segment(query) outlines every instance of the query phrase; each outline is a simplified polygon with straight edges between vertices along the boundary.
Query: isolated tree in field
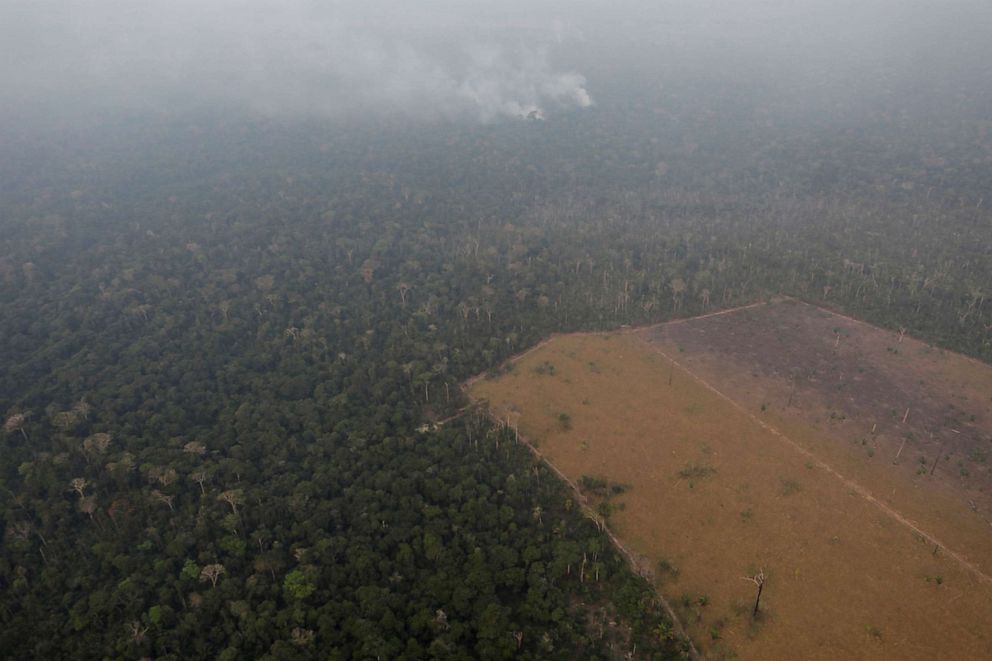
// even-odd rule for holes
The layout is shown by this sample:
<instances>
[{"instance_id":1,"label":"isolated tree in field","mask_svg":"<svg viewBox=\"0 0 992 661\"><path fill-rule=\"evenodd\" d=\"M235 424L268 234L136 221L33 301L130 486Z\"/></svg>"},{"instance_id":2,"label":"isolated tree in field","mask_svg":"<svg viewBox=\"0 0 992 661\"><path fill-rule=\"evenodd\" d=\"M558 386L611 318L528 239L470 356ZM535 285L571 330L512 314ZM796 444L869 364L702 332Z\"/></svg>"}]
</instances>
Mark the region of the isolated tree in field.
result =
<instances>
[{"instance_id":1,"label":"isolated tree in field","mask_svg":"<svg viewBox=\"0 0 992 661\"><path fill-rule=\"evenodd\" d=\"M745 580L754 583L757 587L756 599L752 613L752 617L756 617L759 611L760 601L766 579L762 569L756 575L741 577Z\"/></svg>"}]
</instances>

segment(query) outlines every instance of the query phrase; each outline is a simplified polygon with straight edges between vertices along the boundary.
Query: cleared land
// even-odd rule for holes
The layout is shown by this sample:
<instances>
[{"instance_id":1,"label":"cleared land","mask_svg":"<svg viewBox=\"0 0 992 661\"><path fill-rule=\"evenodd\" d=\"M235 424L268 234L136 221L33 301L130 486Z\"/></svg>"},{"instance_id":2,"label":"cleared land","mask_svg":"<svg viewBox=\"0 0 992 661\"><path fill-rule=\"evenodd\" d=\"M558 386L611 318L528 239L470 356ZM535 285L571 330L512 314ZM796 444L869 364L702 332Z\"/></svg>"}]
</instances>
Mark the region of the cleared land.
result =
<instances>
[{"instance_id":1,"label":"cleared land","mask_svg":"<svg viewBox=\"0 0 992 661\"><path fill-rule=\"evenodd\" d=\"M634 552L648 559L661 592L672 602L697 644L708 654L760 658L992 658L992 534L987 453L992 447L992 368L814 307L789 301L626 332L556 337L517 360L508 375L472 382L470 392L533 441L550 462L577 483L586 475L630 488L618 494L593 486L587 497L595 507L608 500L609 525ZM751 620L756 585L743 579L761 570L767 575L760 617Z\"/></svg>"}]
</instances>

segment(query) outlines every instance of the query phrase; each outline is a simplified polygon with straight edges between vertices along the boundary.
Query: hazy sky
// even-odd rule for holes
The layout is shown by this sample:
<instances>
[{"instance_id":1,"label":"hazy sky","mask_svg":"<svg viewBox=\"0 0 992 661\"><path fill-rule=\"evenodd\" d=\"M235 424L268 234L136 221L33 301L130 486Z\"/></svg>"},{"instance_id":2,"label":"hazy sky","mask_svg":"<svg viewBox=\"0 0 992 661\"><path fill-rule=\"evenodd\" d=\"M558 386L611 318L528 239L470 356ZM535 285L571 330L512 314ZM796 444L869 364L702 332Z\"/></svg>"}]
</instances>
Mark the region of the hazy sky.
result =
<instances>
[{"instance_id":1,"label":"hazy sky","mask_svg":"<svg viewBox=\"0 0 992 661\"><path fill-rule=\"evenodd\" d=\"M330 0L3 0L0 4L0 90L8 114L37 107L180 110L221 104L269 114L334 115L377 112L424 117L468 117L482 120L543 114L597 103L597 85L624 66L710 68L724 75L809 82L827 75L842 80L878 69L895 78L934 75L946 70L991 82L992 2L983 0L688 0L588 2L493 0Z\"/></svg>"}]
</instances>

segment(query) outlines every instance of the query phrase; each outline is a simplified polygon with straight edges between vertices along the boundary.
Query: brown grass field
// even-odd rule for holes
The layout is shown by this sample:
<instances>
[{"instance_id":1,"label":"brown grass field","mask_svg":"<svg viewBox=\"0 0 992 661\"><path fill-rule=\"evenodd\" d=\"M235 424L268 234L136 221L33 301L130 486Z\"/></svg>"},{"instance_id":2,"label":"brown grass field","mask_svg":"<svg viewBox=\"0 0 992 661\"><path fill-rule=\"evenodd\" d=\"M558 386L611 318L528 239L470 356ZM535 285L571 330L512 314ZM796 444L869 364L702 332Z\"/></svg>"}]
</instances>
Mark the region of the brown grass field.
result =
<instances>
[{"instance_id":1,"label":"brown grass field","mask_svg":"<svg viewBox=\"0 0 992 661\"><path fill-rule=\"evenodd\" d=\"M476 379L467 386L473 399L487 400L493 414L516 425L552 464L574 482L589 474L630 488L612 498L608 525L631 551L647 559L657 588L673 606L699 649L711 658L786 659L992 659L992 405L992 367L803 303L786 300L632 331L557 336L515 360L511 371L496 379ZM751 617L756 586L744 578L761 570L767 577L758 618Z\"/></svg>"}]
</instances>

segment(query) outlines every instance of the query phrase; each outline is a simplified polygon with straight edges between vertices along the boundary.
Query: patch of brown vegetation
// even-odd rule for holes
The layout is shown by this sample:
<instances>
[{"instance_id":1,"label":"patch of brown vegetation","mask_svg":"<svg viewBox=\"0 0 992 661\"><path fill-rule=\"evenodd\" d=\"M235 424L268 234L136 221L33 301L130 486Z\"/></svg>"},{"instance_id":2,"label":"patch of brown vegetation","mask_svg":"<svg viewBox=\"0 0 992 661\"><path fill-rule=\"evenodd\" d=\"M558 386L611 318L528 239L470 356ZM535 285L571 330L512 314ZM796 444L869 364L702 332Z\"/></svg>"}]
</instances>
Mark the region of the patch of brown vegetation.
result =
<instances>
[{"instance_id":1,"label":"patch of brown vegetation","mask_svg":"<svg viewBox=\"0 0 992 661\"><path fill-rule=\"evenodd\" d=\"M653 561L658 587L675 606L699 646L714 657L736 654L745 658L992 658L992 585L986 579L992 530L968 502L985 492L970 482L966 488L948 476L959 455L973 450L957 437L981 440L988 409L957 418L952 459L938 463L932 477L893 463L893 442L918 412L922 425L945 414L942 392L961 410L992 395L992 368L902 339L900 354L886 350L885 332L802 304L782 303L625 333L557 337L517 360L512 371L496 380L475 380L469 387L473 397L488 400L495 414L505 420L509 413L525 436L536 440L547 459L575 483L588 474L631 488L610 498L609 525L634 552ZM907 400L911 413L906 422L863 418L888 398ZM818 347L812 340L824 325L846 332L836 346ZM751 618L756 584L743 579L762 570L766 578L759 617ZM848 433L875 425L873 458ZM791 370L814 370L813 378L800 382ZM833 380L838 373L851 375L839 389ZM948 546L934 552L931 537ZM925 389L911 389L923 373ZM873 395L859 396L862 383Z\"/></svg>"},{"instance_id":2,"label":"patch of brown vegetation","mask_svg":"<svg viewBox=\"0 0 992 661\"><path fill-rule=\"evenodd\" d=\"M988 576L992 570L992 367L894 333L803 303L788 301L724 315L666 324L642 331L647 340L737 403L820 458L958 552Z\"/></svg>"}]
</instances>

